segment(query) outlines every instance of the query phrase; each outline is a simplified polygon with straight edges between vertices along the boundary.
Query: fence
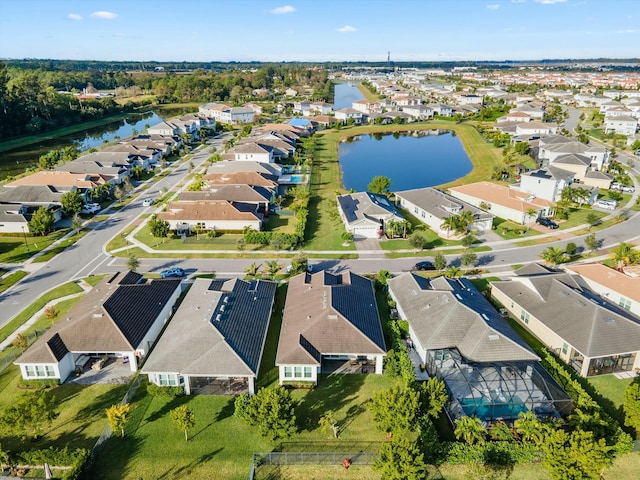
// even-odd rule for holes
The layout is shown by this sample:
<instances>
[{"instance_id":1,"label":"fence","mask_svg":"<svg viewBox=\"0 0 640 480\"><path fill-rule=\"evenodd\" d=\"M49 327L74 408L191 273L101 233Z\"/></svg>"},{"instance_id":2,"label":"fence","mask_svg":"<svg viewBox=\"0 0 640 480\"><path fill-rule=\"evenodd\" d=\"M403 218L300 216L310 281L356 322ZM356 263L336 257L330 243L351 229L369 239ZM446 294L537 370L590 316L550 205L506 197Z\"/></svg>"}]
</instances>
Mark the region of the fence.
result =
<instances>
[{"instance_id":1,"label":"fence","mask_svg":"<svg viewBox=\"0 0 640 480\"><path fill-rule=\"evenodd\" d=\"M6 355L0 359L0 374L9 366L23 353L22 350L16 348L10 345L5 349ZM27 345L29 346L35 342L42 335L48 331L46 330L35 330L25 335L27 339Z\"/></svg>"},{"instance_id":2,"label":"fence","mask_svg":"<svg viewBox=\"0 0 640 480\"><path fill-rule=\"evenodd\" d=\"M113 432L108 424L107 425L91 450L90 457L93 459L102 452L106 445L107 440L112 436ZM142 380L142 376L138 375L131 383L120 404L125 404L130 403L133 397L137 391L140 384Z\"/></svg>"},{"instance_id":3,"label":"fence","mask_svg":"<svg viewBox=\"0 0 640 480\"><path fill-rule=\"evenodd\" d=\"M326 465L343 466L344 459L350 459L350 465L372 465L378 454L369 452L270 452L268 453L254 453L253 455L251 468L249 476L249 480L255 480L256 470L261 466L278 466L301 465Z\"/></svg>"}]
</instances>

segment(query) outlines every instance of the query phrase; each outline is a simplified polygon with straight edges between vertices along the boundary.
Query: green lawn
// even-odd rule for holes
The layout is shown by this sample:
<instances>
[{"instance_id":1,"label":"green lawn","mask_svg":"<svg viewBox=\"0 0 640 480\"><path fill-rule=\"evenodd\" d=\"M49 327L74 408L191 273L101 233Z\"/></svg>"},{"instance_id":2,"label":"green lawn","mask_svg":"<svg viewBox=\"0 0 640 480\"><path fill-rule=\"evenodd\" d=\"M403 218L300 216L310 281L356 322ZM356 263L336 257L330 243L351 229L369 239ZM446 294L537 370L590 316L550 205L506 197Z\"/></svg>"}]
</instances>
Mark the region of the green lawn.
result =
<instances>
[{"instance_id":1,"label":"green lawn","mask_svg":"<svg viewBox=\"0 0 640 480\"><path fill-rule=\"evenodd\" d=\"M89 474L89 478L97 480L155 478L188 478L194 480L216 478L245 480L248 476L252 452L268 452L276 448L285 451L333 451L347 448L360 450L366 448L376 452L383 435L373 429L372 414L362 405L376 391L391 385L391 381L379 375L336 375L320 377L316 390L293 390L293 396L299 403L296 410L300 432L282 444L276 445L260 437L256 429L248 427L242 420L233 417L233 397L219 396L202 396L182 397L174 400L150 396L141 388L133 403L135 408L125 438L113 437ZM196 425L191 431L190 442L185 442L183 434L170 421L168 413L172 408L185 403L195 412ZM339 419L343 421L344 431L338 440L320 432L317 424L319 417L329 410L336 412Z\"/></svg>"},{"instance_id":2,"label":"green lawn","mask_svg":"<svg viewBox=\"0 0 640 480\"><path fill-rule=\"evenodd\" d=\"M2 447L10 451L37 448L47 448L51 446L62 448L91 448L103 430L106 425L106 417L103 411L114 403L119 403L127 389L127 385L96 385L88 386L72 384L63 384L47 391L47 395L55 397L55 410L58 415L46 432L42 439L35 443L29 440L23 441L5 431L2 438ZM16 387L20 378L19 369L15 366L11 366L0 374L0 409L3 409L17 398L24 391Z\"/></svg>"},{"instance_id":3,"label":"green lawn","mask_svg":"<svg viewBox=\"0 0 640 480\"><path fill-rule=\"evenodd\" d=\"M625 389L631 384L632 379L619 379L610 373L609 375L603 375L589 378L588 381L601 395L613 402L614 406L618 408L622 406Z\"/></svg>"},{"instance_id":4,"label":"green lawn","mask_svg":"<svg viewBox=\"0 0 640 480\"><path fill-rule=\"evenodd\" d=\"M12 286L17 283L23 278L29 274L23 270L18 270L0 279L0 293L5 291Z\"/></svg>"},{"instance_id":5,"label":"green lawn","mask_svg":"<svg viewBox=\"0 0 640 480\"><path fill-rule=\"evenodd\" d=\"M580 225L587 224L587 217L590 213L594 213L599 220L608 214L603 212L602 212L588 208L581 208L579 209L571 209L567 220L558 220L557 222L560 230L571 228Z\"/></svg>"},{"instance_id":6,"label":"green lawn","mask_svg":"<svg viewBox=\"0 0 640 480\"><path fill-rule=\"evenodd\" d=\"M11 235L4 235L0 236L0 263L23 263L36 253L44 249L69 232L68 228L57 230L45 236L35 236L19 234Z\"/></svg>"},{"instance_id":7,"label":"green lawn","mask_svg":"<svg viewBox=\"0 0 640 480\"><path fill-rule=\"evenodd\" d=\"M532 225L524 225L518 224L509 220L505 220L497 217L494 220L494 231L499 235L506 240L511 240L515 239L536 236L542 233L529 227Z\"/></svg>"},{"instance_id":8,"label":"green lawn","mask_svg":"<svg viewBox=\"0 0 640 480\"><path fill-rule=\"evenodd\" d=\"M68 282L50 291L43 295L30 305L7 324L0 328L0 341L4 340L20 326L46 305L50 301L62 297L84 291L75 282Z\"/></svg>"}]
</instances>

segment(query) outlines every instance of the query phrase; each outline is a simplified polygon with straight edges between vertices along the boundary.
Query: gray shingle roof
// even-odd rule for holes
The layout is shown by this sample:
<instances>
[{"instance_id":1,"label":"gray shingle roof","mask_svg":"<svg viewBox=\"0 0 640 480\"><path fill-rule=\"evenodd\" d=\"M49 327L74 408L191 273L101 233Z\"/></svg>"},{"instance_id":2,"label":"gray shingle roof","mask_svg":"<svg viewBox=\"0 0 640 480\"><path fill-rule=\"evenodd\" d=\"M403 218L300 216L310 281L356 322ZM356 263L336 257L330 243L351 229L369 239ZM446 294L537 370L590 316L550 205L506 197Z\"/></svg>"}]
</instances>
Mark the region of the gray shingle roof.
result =
<instances>
[{"instance_id":1,"label":"gray shingle roof","mask_svg":"<svg viewBox=\"0 0 640 480\"><path fill-rule=\"evenodd\" d=\"M538 358L489 303L467 279L452 280L441 277L430 281L412 273L405 273L388 281L389 288L401 311L417 337L416 341L425 349L456 348L468 361L481 362L521 361L538 360Z\"/></svg>"},{"instance_id":2,"label":"gray shingle roof","mask_svg":"<svg viewBox=\"0 0 640 480\"><path fill-rule=\"evenodd\" d=\"M438 218L444 218L453 214L453 210L470 210L476 219L494 218L493 215L482 210L452 196L431 187L426 188L421 188L396 192L396 196L404 199Z\"/></svg>"},{"instance_id":3,"label":"gray shingle roof","mask_svg":"<svg viewBox=\"0 0 640 480\"><path fill-rule=\"evenodd\" d=\"M277 284L269 281L248 282L237 279L227 281L200 279L195 280L181 305L144 365L143 373L158 372L173 372L187 375L206 376L257 376L267 331Z\"/></svg>"},{"instance_id":4,"label":"gray shingle roof","mask_svg":"<svg viewBox=\"0 0 640 480\"><path fill-rule=\"evenodd\" d=\"M358 192L356 193L341 195L337 197L338 204L348 222L351 223L361 220L378 220L382 219L386 221L392 220L401 221L403 217L385 195L374 194L370 192Z\"/></svg>"},{"instance_id":5,"label":"gray shingle roof","mask_svg":"<svg viewBox=\"0 0 640 480\"><path fill-rule=\"evenodd\" d=\"M590 357L598 357L640 351L640 319L606 302L582 286L583 282L578 276L562 273L549 273L545 275L524 275L520 273L510 281L493 282L492 286L502 292L563 339L584 355Z\"/></svg>"}]
</instances>

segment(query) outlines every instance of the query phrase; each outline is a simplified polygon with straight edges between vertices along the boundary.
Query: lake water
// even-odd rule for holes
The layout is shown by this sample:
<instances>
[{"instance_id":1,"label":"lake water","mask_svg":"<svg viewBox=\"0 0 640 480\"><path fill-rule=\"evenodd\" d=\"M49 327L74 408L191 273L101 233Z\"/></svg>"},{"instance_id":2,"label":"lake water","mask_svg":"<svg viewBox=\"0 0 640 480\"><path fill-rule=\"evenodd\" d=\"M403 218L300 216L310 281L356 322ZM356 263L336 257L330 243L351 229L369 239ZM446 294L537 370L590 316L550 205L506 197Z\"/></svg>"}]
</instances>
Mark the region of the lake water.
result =
<instances>
[{"instance_id":1,"label":"lake water","mask_svg":"<svg viewBox=\"0 0 640 480\"><path fill-rule=\"evenodd\" d=\"M345 108L351 108L354 101L361 100L365 98L355 84L345 83L338 83L334 85L334 110Z\"/></svg>"},{"instance_id":2,"label":"lake water","mask_svg":"<svg viewBox=\"0 0 640 480\"><path fill-rule=\"evenodd\" d=\"M359 191L366 191L368 185L375 176L386 176L392 180L391 191L399 191L438 185L452 181L465 175L472 170L472 164L463 148L459 138L449 131L423 130L422 131L400 132L392 134L367 134L350 138L339 144L339 159L342 171L342 180L344 188Z\"/></svg>"},{"instance_id":3,"label":"lake water","mask_svg":"<svg viewBox=\"0 0 640 480\"><path fill-rule=\"evenodd\" d=\"M132 135L134 130L142 133L147 125L152 126L165 120L185 113L193 109L164 109L158 108L148 112L131 114L126 119L113 122L102 126L89 129L84 131L12 150L0 153L0 180L22 173L29 167L37 166L39 157L54 149L61 149L67 146L75 146L82 151L100 147L103 143L115 141L117 137L124 138Z\"/></svg>"}]
</instances>

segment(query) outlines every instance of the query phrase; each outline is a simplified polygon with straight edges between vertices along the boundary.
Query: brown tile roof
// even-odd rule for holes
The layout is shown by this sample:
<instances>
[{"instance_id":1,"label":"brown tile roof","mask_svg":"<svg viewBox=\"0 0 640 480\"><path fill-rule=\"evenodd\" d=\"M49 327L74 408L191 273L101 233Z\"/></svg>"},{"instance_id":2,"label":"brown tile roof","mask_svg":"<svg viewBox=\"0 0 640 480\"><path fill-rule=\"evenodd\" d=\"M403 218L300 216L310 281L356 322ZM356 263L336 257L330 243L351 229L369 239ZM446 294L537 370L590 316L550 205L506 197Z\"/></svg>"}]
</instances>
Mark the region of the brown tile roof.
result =
<instances>
[{"instance_id":1,"label":"brown tile roof","mask_svg":"<svg viewBox=\"0 0 640 480\"><path fill-rule=\"evenodd\" d=\"M232 173L211 173L204 176L203 179L210 185L251 185L269 187L275 187L278 185L276 176L264 174L257 172L234 172Z\"/></svg>"},{"instance_id":2,"label":"brown tile roof","mask_svg":"<svg viewBox=\"0 0 640 480\"><path fill-rule=\"evenodd\" d=\"M105 183L105 179L99 175L81 174L77 174L61 171L40 171L14 181L6 186L37 185L49 185L57 187L66 187L93 188L101 184Z\"/></svg>"},{"instance_id":3,"label":"brown tile roof","mask_svg":"<svg viewBox=\"0 0 640 480\"><path fill-rule=\"evenodd\" d=\"M158 213L158 218L165 220L190 220L194 221L219 219L230 220L247 220L252 221L260 218L256 214L250 211L245 211L241 208L246 206L243 204L235 204L231 202L222 200L214 200L208 201L204 200L195 202L187 202L179 201L170 203L167 208L167 211ZM255 210L255 205L250 206Z\"/></svg>"},{"instance_id":4,"label":"brown tile roof","mask_svg":"<svg viewBox=\"0 0 640 480\"><path fill-rule=\"evenodd\" d=\"M592 264L571 265L567 270L574 272L605 287L621 294L630 299L640 302L640 277L633 277L625 274L614 269L598 263L590 263ZM614 302L618 299L610 299Z\"/></svg>"},{"instance_id":5,"label":"brown tile roof","mask_svg":"<svg viewBox=\"0 0 640 480\"><path fill-rule=\"evenodd\" d=\"M301 274L292 278L289 283L277 353L276 364L320 364L321 354L385 354L385 347L379 315L371 281L352 272L336 275L322 271L312 274Z\"/></svg>"},{"instance_id":6,"label":"brown tile roof","mask_svg":"<svg viewBox=\"0 0 640 480\"><path fill-rule=\"evenodd\" d=\"M138 348L144 336L181 283L179 279L162 280L158 279L141 283L142 276L131 272L125 272L105 277L98 285L84 295L74 307L45 334L36 341L15 363L56 363L67 352L129 352Z\"/></svg>"},{"instance_id":7,"label":"brown tile roof","mask_svg":"<svg viewBox=\"0 0 640 480\"><path fill-rule=\"evenodd\" d=\"M516 191L507 187L489 182L484 181L465 185L453 187L449 189L454 195L458 192L464 194L469 195L489 203L493 203L507 207L517 211L526 212L529 208L533 208L537 210L544 207L554 206L555 202L549 201L538 197L532 198L529 193Z\"/></svg>"}]
</instances>

